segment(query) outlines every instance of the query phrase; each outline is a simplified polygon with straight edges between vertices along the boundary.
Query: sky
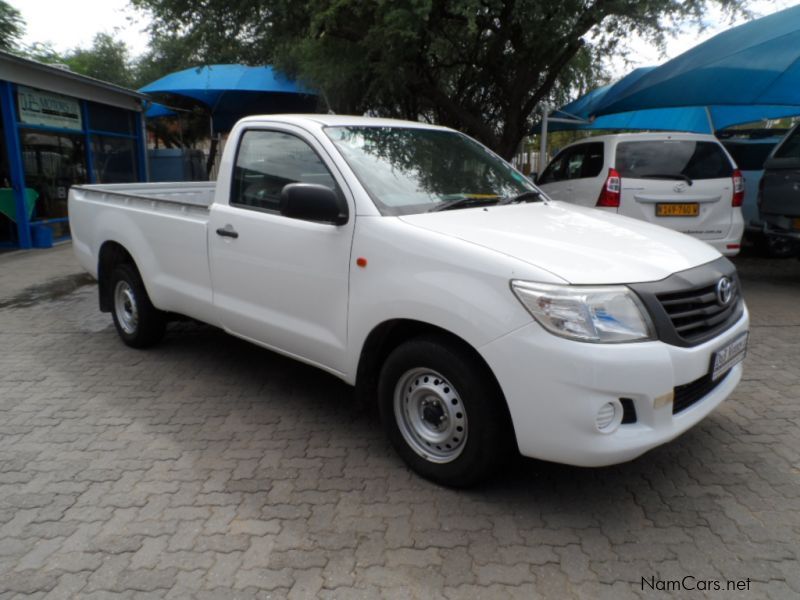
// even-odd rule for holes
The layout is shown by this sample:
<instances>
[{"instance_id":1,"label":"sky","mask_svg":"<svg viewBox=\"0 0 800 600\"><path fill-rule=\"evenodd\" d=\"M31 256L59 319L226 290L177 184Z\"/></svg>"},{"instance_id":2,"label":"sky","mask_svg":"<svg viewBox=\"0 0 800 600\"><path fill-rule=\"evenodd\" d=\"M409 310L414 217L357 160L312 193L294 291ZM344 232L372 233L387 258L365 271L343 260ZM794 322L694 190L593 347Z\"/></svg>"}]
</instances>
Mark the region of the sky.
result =
<instances>
[{"instance_id":1,"label":"sky","mask_svg":"<svg viewBox=\"0 0 800 600\"><path fill-rule=\"evenodd\" d=\"M126 42L133 56L143 53L146 49L148 37L145 30L147 22L139 12L129 7L128 0L5 0L12 6L18 10L26 22L26 34L22 43L29 45L35 42L51 42L56 51L63 52L79 46L88 47L96 33L101 32L109 33ZM129 22L132 17L139 22Z\"/></svg>"},{"instance_id":2,"label":"sky","mask_svg":"<svg viewBox=\"0 0 800 600\"><path fill-rule=\"evenodd\" d=\"M147 47L146 18L128 6L128 0L6 0L19 10L27 24L27 32L23 43L50 42L56 50L62 52L79 46L88 47L95 33L104 32L112 34L126 42L133 56L143 53ZM732 22L717 9L712 9L704 18L705 29L701 32L694 26L689 26L670 40L664 54L644 40L634 37L629 44L632 52L629 56L630 64L618 58L609 60L609 69L615 78L622 77L633 68L659 64L682 53L697 44L734 25L743 23L746 19L738 18ZM750 0L745 4L755 16L763 16L800 3L798 0Z\"/></svg>"}]
</instances>

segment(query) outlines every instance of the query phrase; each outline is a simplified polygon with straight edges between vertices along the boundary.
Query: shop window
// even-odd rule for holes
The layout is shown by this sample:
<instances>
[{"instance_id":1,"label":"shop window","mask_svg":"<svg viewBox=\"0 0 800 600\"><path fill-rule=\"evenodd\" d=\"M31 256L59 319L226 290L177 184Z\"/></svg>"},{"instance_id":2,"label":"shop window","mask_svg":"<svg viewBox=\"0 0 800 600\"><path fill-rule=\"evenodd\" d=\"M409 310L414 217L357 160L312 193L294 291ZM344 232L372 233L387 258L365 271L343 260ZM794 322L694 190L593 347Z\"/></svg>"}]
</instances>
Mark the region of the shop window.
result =
<instances>
[{"instance_id":1,"label":"shop window","mask_svg":"<svg viewBox=\"0 0 800 600\"><path fill-rule=\"evenodd\" d=\"M98 183L125 183L138 181L136 153L136 145L133 139L93 135L91 138L93 158L93 166L95 178Z\"/></svg>"},{"instance_id":2,"label":"shop window","mask_svg":"<svg viewBox=\"0 0 800 600\"><path fill-rule=\"evenodd\" d=\"M34 220L63 218L67 216L67 204L68 192L71 185L88 182L84 137L77 135L61 134L37 131L21 130L22 157L25 173L26 187L35 190L38 195L33 213ZM68 234L68 228L64 222L55 232L55 237Z\"/></svg>"},{"instance_id":3,"label":"shop window","mask_svg":"<svg viewBox=\"0 0 800 600\"><path fill-rule=\"evenodd\" d=\"M89 124L89 129L96 131L106 131L108 132L134 135L134 113L130 111L106 105L88 102Z\"/></svg>"}]
</instances>

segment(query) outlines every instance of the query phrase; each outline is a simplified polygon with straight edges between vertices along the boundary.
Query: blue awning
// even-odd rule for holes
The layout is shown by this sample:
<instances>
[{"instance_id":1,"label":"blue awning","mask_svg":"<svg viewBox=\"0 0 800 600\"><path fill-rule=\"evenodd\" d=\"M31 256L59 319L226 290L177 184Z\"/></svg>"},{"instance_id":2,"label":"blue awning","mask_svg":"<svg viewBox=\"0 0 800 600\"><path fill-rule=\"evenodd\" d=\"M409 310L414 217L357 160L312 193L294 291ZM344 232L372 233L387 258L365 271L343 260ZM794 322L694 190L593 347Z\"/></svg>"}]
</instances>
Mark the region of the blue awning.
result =
<instances>
[{"instance_id":1,"label":"blue awning","mask_svg":"<svg viewBox=\"0 0 800 600\"><path fill-rule=\"evenodd\" d=\"M800 106L800 5L798 5L725 31L647 73L625 91L605 94L602 101L593 105L591 115L611 114L657 108L696 106Z\"/></svg>"},{"instance_id":2,"label":"blue awning","mask_svg":"<svg viewBox=\"0 0 800 600\"><path fill-rule=\"evenodd\" d=\"M685 107L642 110L601 116L587 121L575 121L571 123L559 122L548 122L548 131L597 130L626 130L679 131L699 133L710 133L733 126L765 120L800 115L800 106L709 106L707 114L706 107ZM532 133L539 133L540 126L537 126Z\"/></svg>"}]
</instances>

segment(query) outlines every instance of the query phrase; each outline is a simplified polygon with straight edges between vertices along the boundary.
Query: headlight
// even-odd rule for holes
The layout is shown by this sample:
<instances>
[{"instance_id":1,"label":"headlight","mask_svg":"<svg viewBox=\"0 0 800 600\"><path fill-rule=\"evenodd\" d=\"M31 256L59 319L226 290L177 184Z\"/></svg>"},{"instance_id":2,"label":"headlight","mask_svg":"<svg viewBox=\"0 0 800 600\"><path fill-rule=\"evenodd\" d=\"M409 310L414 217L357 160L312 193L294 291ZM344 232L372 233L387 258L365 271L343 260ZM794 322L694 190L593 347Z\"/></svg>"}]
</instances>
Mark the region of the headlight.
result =
<instances>
[{"instance_id":1,"label":"headlight","mask_svg":"<svg viewBox=\"0 0 800 600\"><path fill-rule=\"evenodd\" d=\"M585 342L606 343L653 340L653 327L645 309L636 295L626 286L609 286L597 287L542 284L516 280L511 282L512 290L524 306L541 325L556 335Z\"/></svg>"}]
</instances>

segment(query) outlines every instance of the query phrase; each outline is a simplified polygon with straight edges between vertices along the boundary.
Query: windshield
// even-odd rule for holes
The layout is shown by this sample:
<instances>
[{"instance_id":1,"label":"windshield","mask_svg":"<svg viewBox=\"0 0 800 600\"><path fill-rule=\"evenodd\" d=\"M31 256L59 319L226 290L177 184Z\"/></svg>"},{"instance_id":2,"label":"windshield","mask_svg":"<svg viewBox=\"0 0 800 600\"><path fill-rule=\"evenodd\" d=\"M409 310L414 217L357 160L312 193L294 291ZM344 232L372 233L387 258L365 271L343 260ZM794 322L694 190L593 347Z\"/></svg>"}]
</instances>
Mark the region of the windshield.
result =
<instances>
[{"instance_id":1,"label":"windshield","mask_svg":"<svg viewBox=\"0 0 800 600\"><path fill-rule=\"evenodd\" d=\"M474 206L483 202L488 204L537 189L528 179L478 143L462 134L452 131L407 127L360 127L326 127L326 133L340 151L381 212L386 215L403 215L431 211L444 204L464 199L463 207Z\"/></svg>"}]
</instances>

